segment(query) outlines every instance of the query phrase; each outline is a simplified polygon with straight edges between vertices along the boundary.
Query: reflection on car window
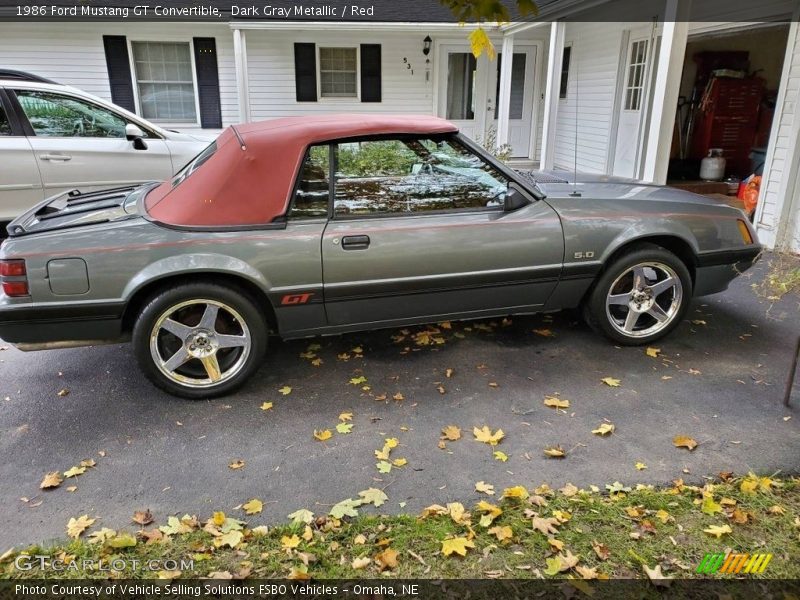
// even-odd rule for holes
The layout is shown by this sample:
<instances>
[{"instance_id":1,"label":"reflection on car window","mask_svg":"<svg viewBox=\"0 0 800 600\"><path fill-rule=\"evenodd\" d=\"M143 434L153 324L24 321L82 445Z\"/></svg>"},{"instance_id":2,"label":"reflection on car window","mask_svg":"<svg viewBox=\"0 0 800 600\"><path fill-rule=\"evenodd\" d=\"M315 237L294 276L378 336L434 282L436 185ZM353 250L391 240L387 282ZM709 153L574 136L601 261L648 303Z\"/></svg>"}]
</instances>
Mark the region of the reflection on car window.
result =
<instances>
[{"instance_id":1,"label":"reflection on car window","mask_svg":"<svg viewBox=\"0 0 800 600\"><path fill-rule=\"evenodd\" d=\"M29 90L15 90L16 95L36 135L46 137L125 138L126 121L116 114L104 108L76 98L48 92Z\"/></svg>"},{"instance_id":2,"label":"reflection on car window","mask_svg":"<svg viewBox=\"0 0 800 600\"><path fill-rule=\"evenodd\" d=\"M9 120L6 112L1 102L0 105L0 135L11 135L11 128Z\"/></svg>"},{"instance_id":3,"label":"reflection on car window","mask_svg":"<svg viewBox=\"0 0 800 600\"><path fill-rule=\"evenodd\" d=\"M508 180L494 168L453 139L441 138L404 138L398 139L345 143L337 145L335 154L336 162L334 211L336 215L355 215L415 213L434 211L497 208L503 206Z\"/></svg>"},{"instance_id":4,"label":"reflection on car window","mask_svg":"<svg viewBox=\"0 0 800 600\"><path fill-rule=\"evenodd\" d=\"M210 143L207 147L191 160L174 176L171 182L173 188L177 186L201 166L216 152L217 148L216 141Z\"/></svg>"},{"instance_id":5,"label":"reflection on car window","mask_svg":"<svg viewBox=\"0 0 800 600\"><path fill-rule=\"evenodd\" d=\"M302 167L294 199L288 216L292 219L315 218L326 217L328 212L329 188L329 146L312 146L307 154Z\"/></svg>"}]
</instances>

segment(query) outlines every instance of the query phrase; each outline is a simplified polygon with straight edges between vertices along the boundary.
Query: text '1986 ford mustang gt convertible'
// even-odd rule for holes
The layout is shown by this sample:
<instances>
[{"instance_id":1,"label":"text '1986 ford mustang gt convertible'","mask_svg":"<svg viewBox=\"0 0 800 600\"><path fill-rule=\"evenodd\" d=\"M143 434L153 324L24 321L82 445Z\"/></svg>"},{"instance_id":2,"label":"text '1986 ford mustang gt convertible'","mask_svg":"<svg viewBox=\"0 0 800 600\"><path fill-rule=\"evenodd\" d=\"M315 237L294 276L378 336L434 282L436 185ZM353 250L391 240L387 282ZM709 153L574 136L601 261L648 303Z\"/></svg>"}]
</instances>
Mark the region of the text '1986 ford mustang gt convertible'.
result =
<instances>
[{"instance_id":1,"label":"text '1986 ford mustang gt convertible'","mask_svg":"<svg viewBox=\"0 0 800 600\"><path fill-rule=\"evenodd\" d=\"M691 297L723 291L736 274L751 265L761 251L753 229L741 211L686 192L628 181L566 181L549 173L517 173L484 152L448 122L434 117L344 115L281 119L231 127L169 181L83 194L75 191L46 200L11 223L0 253L0 339L29 350L132 340L141 369L159 388L186 398L203 398L231 392L251 376L264 361L269 331L292 338L439 321L518 314L581 307L590 325L618 344L647 344L667 334L682 320Z\"/></svg>"}]
</instances>

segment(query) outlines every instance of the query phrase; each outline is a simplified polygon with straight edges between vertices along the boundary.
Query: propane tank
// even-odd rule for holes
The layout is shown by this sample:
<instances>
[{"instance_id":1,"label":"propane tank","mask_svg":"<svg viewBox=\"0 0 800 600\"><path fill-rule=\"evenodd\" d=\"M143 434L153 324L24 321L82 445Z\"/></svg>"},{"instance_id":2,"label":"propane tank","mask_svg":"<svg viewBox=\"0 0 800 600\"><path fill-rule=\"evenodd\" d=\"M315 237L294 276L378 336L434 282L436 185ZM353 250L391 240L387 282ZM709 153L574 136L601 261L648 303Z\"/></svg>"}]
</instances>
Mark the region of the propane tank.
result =
<instances>
[{"instance_id":1,"label":"propane tank","mask_svg":"<svg viewBox=\"0 0 800 600\"><path fill-rule=\"evenodd\" d=\"M702 159L700 169L700 179L707 181L720 181L724 178L726 163L726 159L722 156L723 150L720 148L711 148L708 152L708 156Z\"/></svg>"}]
</instances>

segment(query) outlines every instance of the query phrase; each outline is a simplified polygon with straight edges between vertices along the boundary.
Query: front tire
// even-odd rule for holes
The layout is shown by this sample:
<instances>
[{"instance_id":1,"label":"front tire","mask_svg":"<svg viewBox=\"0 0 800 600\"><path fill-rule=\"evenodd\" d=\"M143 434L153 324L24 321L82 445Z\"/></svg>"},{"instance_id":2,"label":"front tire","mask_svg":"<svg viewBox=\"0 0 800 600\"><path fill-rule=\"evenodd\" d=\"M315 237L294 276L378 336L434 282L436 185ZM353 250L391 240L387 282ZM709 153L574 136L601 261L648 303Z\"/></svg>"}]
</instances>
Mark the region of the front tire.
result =
<instances>
[{"instance_id":1,"label":"front tire","mask_svg":"<svg viewBox=\"0 0 800 600\"><path fill-rule=\"evenodd\" d=\"M190 399L212 398L230 393L239 388L261 366L266 351L268 330L266 320L254 301L244 291L209 283L190 283L163 290L149 299L140 313L133 330L134 351L141 369L153 384L172 395Z\"/></svg>"},{"instance_id":2,"label":"front tire","mask_svg":"<svg viewBox=\"0 0 800 600\"><path fill-rule=\"evenodd\" d=\"M687 267L676 255L659 246L648 244L635 247L615 260L601 275L593 287L584 306L584 315L591 327L620 345L644 345L666 336L679 324L686 312L692 295L692 280Z\"/></svg>"}]
</instances>

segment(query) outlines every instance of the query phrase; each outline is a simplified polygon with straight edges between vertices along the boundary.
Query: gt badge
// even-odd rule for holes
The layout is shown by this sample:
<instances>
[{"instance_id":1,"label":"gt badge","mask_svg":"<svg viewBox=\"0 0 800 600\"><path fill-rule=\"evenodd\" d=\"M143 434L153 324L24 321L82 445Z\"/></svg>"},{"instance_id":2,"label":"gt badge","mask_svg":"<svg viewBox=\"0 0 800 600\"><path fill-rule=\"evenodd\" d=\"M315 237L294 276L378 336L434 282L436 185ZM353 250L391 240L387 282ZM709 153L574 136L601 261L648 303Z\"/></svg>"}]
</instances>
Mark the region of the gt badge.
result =
<instances>
[{"instance_id":1,"label":"gt badge","mask_svg":"<svg viewBox=\"0 0 800 600\"><path fill-rule=\"evenodd\" d=\"M287 306L288 305L297 305L304 304L308 303L310 299L315 293L304 293L302 294L289 294L282 297L281 301L281 305Z\"/></svg>"}]
</instances>

